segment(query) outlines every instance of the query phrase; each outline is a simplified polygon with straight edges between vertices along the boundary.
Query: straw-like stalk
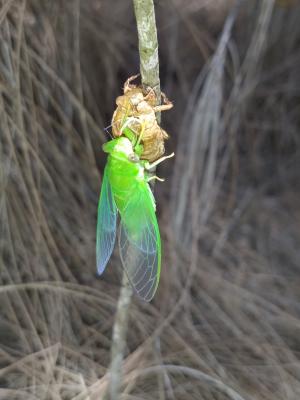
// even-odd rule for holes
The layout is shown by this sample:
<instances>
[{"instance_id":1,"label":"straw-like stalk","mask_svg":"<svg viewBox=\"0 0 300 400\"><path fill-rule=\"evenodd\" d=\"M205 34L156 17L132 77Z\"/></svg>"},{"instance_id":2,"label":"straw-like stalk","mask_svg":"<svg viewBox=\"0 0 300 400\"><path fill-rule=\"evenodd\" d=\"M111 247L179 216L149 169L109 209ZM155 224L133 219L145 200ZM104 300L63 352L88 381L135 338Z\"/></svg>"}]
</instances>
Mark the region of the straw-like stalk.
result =
<instances>
[{"instance_id":1,"label":"straw-like stalk","mask_svg":"<svg viewBox=\"0 0 300 400\"><path fill-rule=\"evenodd\" d=\"M158 48L157 33L154 7L153 0L133 0L139 41L140 70L142 83L143 85L152 87L155 91L158 99L160 99L159 61L158 56ZM124 270L123 274L122 285L118 302L113 330L111 350L110 382L109 387L109 395L111 400L116 400L120 398L120 393L122 382L122 364L125 350L130 306L133 292Z\"/></svg>"}]
</instances>

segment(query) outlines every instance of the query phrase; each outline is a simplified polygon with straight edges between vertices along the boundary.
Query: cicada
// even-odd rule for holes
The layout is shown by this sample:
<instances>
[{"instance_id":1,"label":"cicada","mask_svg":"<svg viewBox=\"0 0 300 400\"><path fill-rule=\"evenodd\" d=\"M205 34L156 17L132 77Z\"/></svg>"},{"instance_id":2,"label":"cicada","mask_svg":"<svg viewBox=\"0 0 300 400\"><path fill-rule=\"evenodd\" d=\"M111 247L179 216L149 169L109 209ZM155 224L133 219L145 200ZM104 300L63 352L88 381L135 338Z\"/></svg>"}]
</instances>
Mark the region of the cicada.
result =
<instances>
[{"instance_id":1,"label":"cicada","mask_svg":"<svg viewBox=\"0 0 300 400\"><path fill-rule=\"evenodd\" d=\"M156 206L154 197L149 184L150 179L160 179L152 174L150 170L157 165L174 154L160 158L151 164L147 161L140 158L142 150L134 139L130 140L127 136L123 135L104 144L103 149L108 155L103 177L98 209L98 214L96 238L96 256L98 273L102 274L111 256L116 239L117 221L117 215L120 215L119 237L118 241L121 261L130 282L136 293L145 301L149 301L153 298L159 282L161 265L161 239L156 214Z\"/></svg>"},{"instance_id":2,"label":"cicada","mask_svg":"<svg viewBox=\"0 0 300 400\"><path fill-rule=\"evenodd\" d=\"M170 109L174 106L167 98L163 92L162 95L163 104L157 106L157 100L156 95L153 89L149 87L136 86L130 82L139 76L137 75L131 77L125 82L122 96L117 97L116 101L117 107L113 115L112 122L112 133L114 137L119 137L123 133L122 129L126 120L127 125L135 135L136 139L141 136L142 129L143 131L141 142L143 146L143 151L140 158L152 162L158 159L164 154L165 150L164 142L168 137L167 132L161 128L156 119L156 113Z\"/></svg>"}]
</instances>

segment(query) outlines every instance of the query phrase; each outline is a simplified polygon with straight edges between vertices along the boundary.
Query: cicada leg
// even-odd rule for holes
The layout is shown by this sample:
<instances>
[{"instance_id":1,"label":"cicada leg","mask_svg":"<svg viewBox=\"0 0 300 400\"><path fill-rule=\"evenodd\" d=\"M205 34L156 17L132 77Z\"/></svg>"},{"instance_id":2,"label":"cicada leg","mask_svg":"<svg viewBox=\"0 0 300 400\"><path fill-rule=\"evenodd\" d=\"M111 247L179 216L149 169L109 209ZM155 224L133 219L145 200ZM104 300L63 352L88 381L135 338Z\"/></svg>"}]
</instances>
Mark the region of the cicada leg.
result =
<instances>
[{"instance_id":1,"label":"cicada leg","mask_svg":"<svg viewBox=\"0 0 300 400\"><path fill-rule=\"evenodd\" d=\"M153 180L157 180L161 182L163 182L166 180L163 178L159 178L158 176L154 175L152 177L151 175L148 179L147 177L147 182L149 182Z\"/></svg>"},{"instance_id":2,"label":"cicada leg","mask_svg":"<svg viewBox=\"0 0 300 400\"><path fill-rule=\"evenodd\" d=\"M169 100L164 92L161 92L161 96L163 100L163 102L165 105L169 105L171 109L173 107L173 103Z\"/></svg>"},{"instance_id":3,"label":"cicada leg","mask_svg":"<svg viewBox=\"0 0 300 400\"><path fill-rule=\"evenodd\" d=\"M144 97L144 99L147 103L153 107L154 105L155 107L157 97L155 91L152 87L147 87L146 89L147 93Z\"/></svg>"},{"instance_id":4,"label":"cicada leg","mask_svg":"<svg viewBox=\"0 0 300 400\"><path fill-rule=\"evenodd\" d=\"M136 146L139 146L144 134L145 130L145 124L146 126L145 122L142 122L141 125L141 130L137 141Z\"/></svg>"},{"instance_id":5,"label":"cicada leg","mask_svg":"<svg viewBox=\"0 0 300 400\"><path fill-rule=\"evenodd\" d=\"M126 81L124 85L123 91L125 92L123 93L126 93L133 88L137 87L135 86L137 85L131 85L130 83L137 78L140 74L136 74L136 75L129 77Z\"/></svg>"},{"instance_id":6,"label":"cicada leg","mask_svg":"<svg viewBox=\"0 0 300 400\"><path fill-rule=\"evenodd\" d=\"M120 135L122 135L123 131L123 129L128 125L126 125L128 118L129 120L128 116L130 108L128 104L127 106L124 114L122 117L120 124ZM117 120L116 122L118 122Z\"/></svg>"},{"instance_id":7,"label":"cicada leg","mask_svg":"<svg viewBox=\"0 0 300 400\"><path fill-rule=\"evenodd\" d=\"M169 110L173 107L173 104L171 103L167 104L166 104L155 106L154 105L153 109L155 113Z\"/></svg>"},{"instance_id":8,"label":"cicada leg","mask_svg":"<svg viewBox=\"0 0 300 400\"><path fill-rule=\"evenodd\" d=\"M150 87L147 88L148 92L147 94L144 98L152 107L155 113L156 112L167 111L173 107L173 104L162 91L161 93L161 97L163 101L163 104L157 105L155 105L156 99L156 94L154 89Z\"/></svg>"},{"instance_id":9,"label":"cicada leg","mask_svg":"<svg viewBox=\"0 0 300 400\"><path fill-rule=\"evenodd\" d=\"M145 162L144 167L146 170L150 170L155 167L162 162L167 159L174 157L175 153L174 152L167 156L164 156L160 158L154 162L153 163Z\"/></svg>"},{"instance_id":10,"label":"cicada leg","mask_svg":"<svg viewBox=\"0 0 300 400\"><path fill-rule=\"evenodd\" d=\"M127 127L134 133L137 138L138 135L138 138L136 142L136 145L139 145L141 140L144 133L145 127L145 123L140 121L141 120L137 117L136 117L130 116L132 117L128 117L121 127L121 132L124 133L124 131ZM130 126L131 122L135 122L141 125L141 129L139 134Z\"/></svg>"},{"instance_id":11,"label":"cicada leg","mask_svg":"<svg viewBox=\"0 0 300 400\"><path fill-rule=\"evenodd\" d=\"M128 125L132 122L136 122L140 124L142 123L140 122L139 118L135 117L131 116L133 117L128 117L122 125L120 130L121 130L122 134L124 130L127 126L128 127L133 131L133 129Z\"/></svg>"}]
</instances>

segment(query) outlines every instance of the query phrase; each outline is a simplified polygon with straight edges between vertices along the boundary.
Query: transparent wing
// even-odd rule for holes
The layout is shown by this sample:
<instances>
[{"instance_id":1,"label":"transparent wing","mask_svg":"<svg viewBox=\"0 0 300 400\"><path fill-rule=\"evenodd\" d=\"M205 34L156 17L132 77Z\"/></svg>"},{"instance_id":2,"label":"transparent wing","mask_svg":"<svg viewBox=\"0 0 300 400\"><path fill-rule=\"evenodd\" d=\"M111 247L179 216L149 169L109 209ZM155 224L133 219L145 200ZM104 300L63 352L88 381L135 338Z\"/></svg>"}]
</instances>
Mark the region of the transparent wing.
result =
<instances>
[{"instance_id":1,"label":"transparent wing","mask_svg":"<svg viewBox=\"0 0 300 400\"><path fill-rule=\"evenodd\" d=\"M99 274L102 274L108 262L113 250L115 241L116 233L116 228L117 210L108 178L107 174L107 170L105 167L102 183L101 192L99 200L98 209L97 225L96 240L96 251L97 269Z\"/></svg>"},{"instance_id":2,"label":"transparent wing","mask_svg":"<svg viewBox=\"0 0 300 400\"><path fill-rule=\"evenodd\" d=\"M161 246L160 235L155 212L153 196L149 188L145 184L138 192L131 196L129 201L121 215L119 242L121 260L130 282L139 296L146 301L150 301L153 297L157 288L160 276L161 258Z\"/></svg>"}]
</instances>

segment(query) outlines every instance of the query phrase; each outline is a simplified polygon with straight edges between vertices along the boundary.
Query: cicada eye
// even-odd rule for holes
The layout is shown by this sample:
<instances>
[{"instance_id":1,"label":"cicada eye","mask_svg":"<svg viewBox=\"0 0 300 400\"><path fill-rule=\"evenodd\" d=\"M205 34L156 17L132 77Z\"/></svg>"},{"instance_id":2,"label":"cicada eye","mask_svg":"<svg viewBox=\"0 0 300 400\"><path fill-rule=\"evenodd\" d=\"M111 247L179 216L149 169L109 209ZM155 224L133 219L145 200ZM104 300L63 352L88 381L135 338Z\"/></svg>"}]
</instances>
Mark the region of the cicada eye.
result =
<instances>
[{"instance_id":1,"label":"cicada eye","mask_svg":"<svg viewBox=\"0 0 300 400\"><path fill-rule=\"evenodd\" d=\"M128 155L128 157L129 161L137 163L138 161L139 163L139 157L134 153L132 153Z\"/></svg>"}]
</instances>

